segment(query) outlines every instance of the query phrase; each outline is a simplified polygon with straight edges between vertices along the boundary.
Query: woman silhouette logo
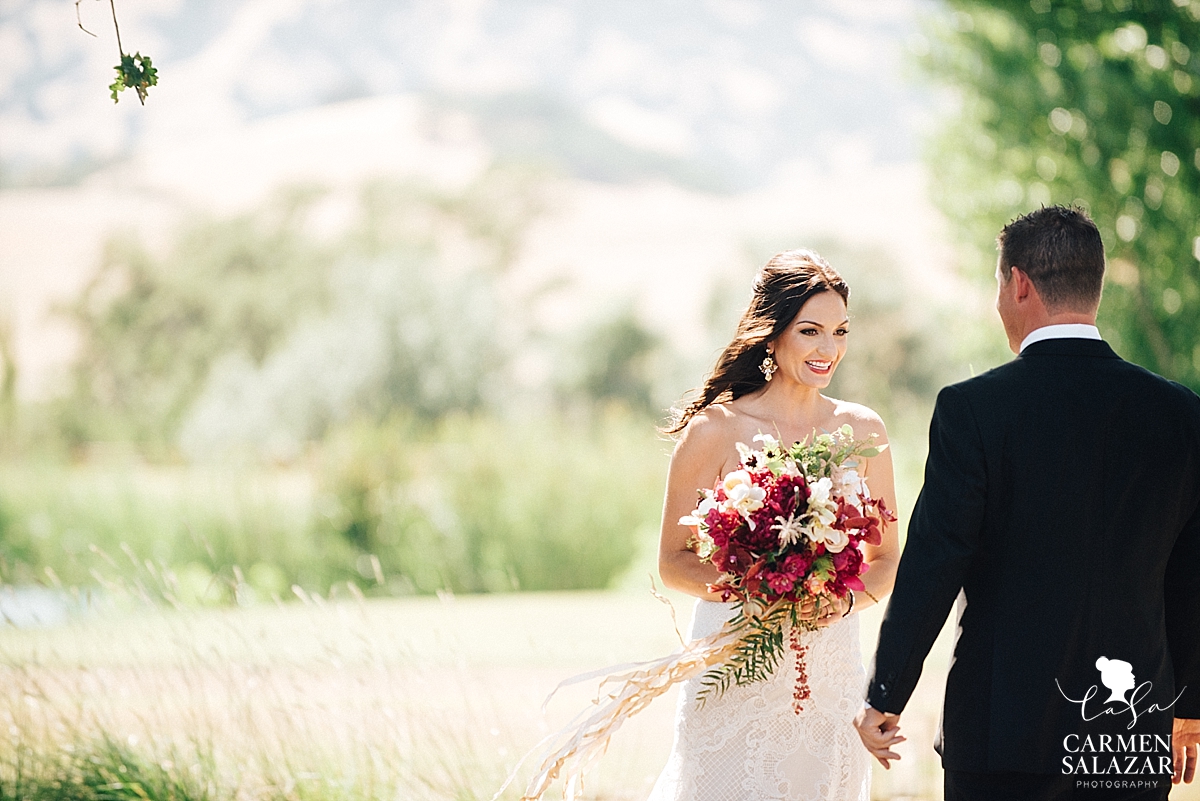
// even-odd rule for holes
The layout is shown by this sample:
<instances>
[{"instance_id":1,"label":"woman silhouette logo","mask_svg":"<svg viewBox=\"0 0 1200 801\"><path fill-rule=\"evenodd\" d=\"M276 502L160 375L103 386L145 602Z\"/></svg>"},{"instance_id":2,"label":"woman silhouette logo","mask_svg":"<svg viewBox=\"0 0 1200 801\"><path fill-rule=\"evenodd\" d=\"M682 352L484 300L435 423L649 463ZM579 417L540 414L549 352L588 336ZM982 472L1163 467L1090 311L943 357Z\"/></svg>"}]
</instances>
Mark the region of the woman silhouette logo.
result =
<instances>
[{"instance_id":1,"label":"woman silhouette logo","mask_svg":"<svg viewBox=\"0 0 1200 801\"><path fill-rule=\"evenodd\" d=\"M1111 694L1105 703L1111 703L1115 701L1123 704L1130 705L1129 701L1125 698L1125 694L1137 686L1131 664L1125 661L1117 659L1109 659L1102 656L1094 664L1101 674L1101 683L1110 690Z\"/></svg>"}]
</instances>

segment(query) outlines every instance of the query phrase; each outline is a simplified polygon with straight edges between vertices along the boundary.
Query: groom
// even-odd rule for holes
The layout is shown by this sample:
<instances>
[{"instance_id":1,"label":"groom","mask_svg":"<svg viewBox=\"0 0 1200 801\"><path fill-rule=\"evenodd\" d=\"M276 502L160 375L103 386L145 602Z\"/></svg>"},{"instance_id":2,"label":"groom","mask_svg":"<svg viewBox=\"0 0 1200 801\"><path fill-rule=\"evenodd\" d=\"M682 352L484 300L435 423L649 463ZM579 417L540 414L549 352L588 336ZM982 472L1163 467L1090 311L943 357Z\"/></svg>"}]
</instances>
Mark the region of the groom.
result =
<instances>
[{"instance_id":1,"label":"groom","mask_svg":"<svg viewBox=\"0 0 1200 801\"><path fill-rule=\"evenodd\" d=\"M1200 396L1117 357L1095 327L1104 271L1103 245L1095 224L1079 209L1056 206L1035 211L1008 224L999 236L997 308L1016 360L940 392L932 420L924 486L912 516L894 590L883 622L865 707L855 722L865 745L886 768L898 737L898 721L951 606L958 598L958 629L937 749L943 759L946 801L1064 799L1165 799L1173 781L1192 781L1200 733Z\"/></svg>"}]
</instances>

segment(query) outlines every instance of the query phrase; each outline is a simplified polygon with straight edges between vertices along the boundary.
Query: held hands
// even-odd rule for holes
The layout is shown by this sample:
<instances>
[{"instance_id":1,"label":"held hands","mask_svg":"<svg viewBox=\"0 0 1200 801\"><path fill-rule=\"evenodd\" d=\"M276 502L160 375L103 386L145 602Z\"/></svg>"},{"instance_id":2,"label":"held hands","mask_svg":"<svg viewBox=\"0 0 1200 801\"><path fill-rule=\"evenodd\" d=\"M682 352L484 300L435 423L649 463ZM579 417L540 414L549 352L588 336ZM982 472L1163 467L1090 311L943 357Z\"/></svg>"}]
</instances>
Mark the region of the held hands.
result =
<instances>
[{"instance_id":1,"label":"held hands","mask_svg":"<svg viewBox=\"0 0 1200 801\"><path fill-rule=\"evenodd\" d=\"M889 749L907 739L899 734L899 715L882 712L866 705L855 718L854 725L865 747L880 763L886 769L890 769L889 760L900 760L900 755Z\"/></svg>"},{"instance_id":2,"label":"held hands","mask_svg":"<svg viewBox=\"0 0 1200 801\"><path fill-rule=\"evenodd\" d=\"M1174 762L1174 773L1172 779L1172 784L1191 783L1195 776L1200 745L1200 720L1194 719L1175 719L1173 724L1172 743Z\"/></svg>"}]
</instances>

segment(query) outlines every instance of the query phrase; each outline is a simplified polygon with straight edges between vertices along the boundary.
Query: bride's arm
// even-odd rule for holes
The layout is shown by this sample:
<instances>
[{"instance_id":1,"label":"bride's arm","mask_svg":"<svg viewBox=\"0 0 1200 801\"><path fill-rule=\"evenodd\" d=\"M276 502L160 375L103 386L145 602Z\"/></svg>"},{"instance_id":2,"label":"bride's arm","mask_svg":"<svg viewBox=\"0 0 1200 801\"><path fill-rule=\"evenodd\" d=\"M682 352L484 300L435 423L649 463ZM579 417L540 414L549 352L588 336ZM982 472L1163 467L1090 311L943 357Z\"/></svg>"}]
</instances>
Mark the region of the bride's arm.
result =
<instances>
[{"instance_id":1,"label":"bride's arm","mask_svg":"<svg viewBox=\"0 0 1200 801\"><path fill-rule=\"evenodd\" d=\"M723 421L712 418L708 412L702 412L689 421L687 428L682 432L672 455L668 475L661 527L658 562L660 576L667 587L697 597L718 601L721 595L708 592L708 585L718 579L719 572L713 565L701 562L687 542L694 534L692 528L678 524L678 520L692 512L698 504L698 490L712 487L720 475L728 448L721 430Z\"/></svg>"},{"instance_id":2,"label":"bride's arm","mask_svg":"<svg viewBox=\"0 0 1200 801\"><path fill-rule=\"evenodd\" d=\"M882 542L877 546L866 545L864 554L871 569L862 577L867 593L856 593L855 610L863 609L875 603L870 596L880 602L892 592L900 555L898 531L900 526L898 521L887 524L882 534ZM868 487L872 496L882 498L891 512L898 514L891 449L887 448L879 455L865 460L863 474L868 480ZM869 430L875 434L878 445L888 443L886 431L881 420L876 417Z\"/></svg>"}]
</instances>

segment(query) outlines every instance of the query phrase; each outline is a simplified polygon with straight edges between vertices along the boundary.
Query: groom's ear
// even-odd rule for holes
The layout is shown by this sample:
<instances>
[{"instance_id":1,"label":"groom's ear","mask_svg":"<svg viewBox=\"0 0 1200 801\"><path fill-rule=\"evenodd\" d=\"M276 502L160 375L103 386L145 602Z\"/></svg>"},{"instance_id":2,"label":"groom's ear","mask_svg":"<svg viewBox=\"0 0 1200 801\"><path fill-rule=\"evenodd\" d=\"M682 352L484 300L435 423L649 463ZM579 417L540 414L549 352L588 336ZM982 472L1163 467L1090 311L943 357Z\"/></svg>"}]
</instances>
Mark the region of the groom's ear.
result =
<instances>
[{"instance_id":1,"label":"groom's ear","mask_svg":"<svg viewBox=\"0 0 1200 801\"><path fill-rule=\"evenodd\" d=\"M1025 301L1033 297L1039 297L1035 286L1029 276L1022 270L1014 265L1011 269L1010 281L1015 282L1015 300L1020 301Z\"/></svg>"}]
</instances>

